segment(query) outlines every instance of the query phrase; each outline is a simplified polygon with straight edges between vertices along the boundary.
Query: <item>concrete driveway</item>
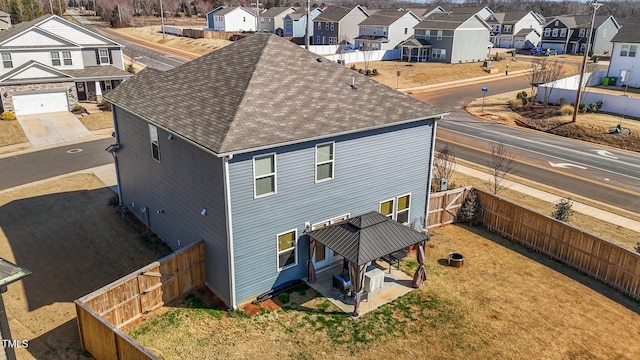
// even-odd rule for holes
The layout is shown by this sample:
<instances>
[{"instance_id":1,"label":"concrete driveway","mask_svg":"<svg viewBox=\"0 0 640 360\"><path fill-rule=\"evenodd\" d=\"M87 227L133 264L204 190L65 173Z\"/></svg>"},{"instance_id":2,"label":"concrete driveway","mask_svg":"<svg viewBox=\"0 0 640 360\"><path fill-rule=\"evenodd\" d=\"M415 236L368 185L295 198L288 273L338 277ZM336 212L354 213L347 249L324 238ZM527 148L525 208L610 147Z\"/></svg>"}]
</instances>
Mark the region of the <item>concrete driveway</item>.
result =
<instances>
[{"instance_id":1,"label":"concrete driveway","mask_svg":"<svg viewBox=\"0 0 640 360\"><path fill-rule=\"evenodd\" d=\"M53 113L48 113L28 115L19 115L17 119L23 130L27 138L33 147L52 145L94 136L76 117L72 112L55 112Z\"/></svg>"}]
</instances>

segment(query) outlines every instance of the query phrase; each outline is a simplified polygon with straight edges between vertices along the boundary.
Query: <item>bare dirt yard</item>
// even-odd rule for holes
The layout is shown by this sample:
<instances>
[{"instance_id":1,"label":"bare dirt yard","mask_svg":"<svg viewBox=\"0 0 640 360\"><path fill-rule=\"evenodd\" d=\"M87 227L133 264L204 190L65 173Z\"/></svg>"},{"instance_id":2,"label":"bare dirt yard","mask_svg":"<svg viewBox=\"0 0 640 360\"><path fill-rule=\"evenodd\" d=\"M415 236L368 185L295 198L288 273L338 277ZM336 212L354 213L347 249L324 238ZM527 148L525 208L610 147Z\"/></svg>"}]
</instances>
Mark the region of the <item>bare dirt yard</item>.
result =
<instances>
[{"instance_id":1,"label":"bare dirt yard","mask_svg":"<svg viewBox=\"0 0 640 360\"><path fill-rule=\"evenodd\" d=\"M544 257L515 245L481 229L462 226L449 226L433 230L426 252L427 280L423 287L356 319L338 311L327 300L306 286L280 296L273 303L246 306L247 310L228 313L201 299L199 295L190 296L182 303L161 309L128 328L129 334L160 357L167 359L343 359L347 357L361 359L427 359L456 358L479 359L634 359L640 357L640 348L635 340L640 337L640 304L593 280ZM447 267L445 257L451 250L465 254L465 264L459 268ZM415 257L401 265L408 272L415 267Z\"/></svg>"},{"instance_id":2,"label":"bare dirt yard","mask_svg":"<svg viewBox=\"0 0 640 360\"><path fill-rule=\"evenodd\" d=\"M598 112L592 113L579 113L576 122L572 122L572 112L562 115L560 106L533 104L523 105L516 97L518 92L525 91L529 96L532 89L524 89L516 91L487 97L482 107L482 99L477 99L466 106L466 110L471 114L490 121L494 121L515 126L523 126L557 135L633 151L640 151L640 120L623 116ZM626 135L611 132L618 126L630 130L630 134ZM592 91L598 91L595 87Z\"/></svg>"},{"instance_id":3,"label":"bare dirt yard","mask_svg":"<svg viewBox=\"0 0 640 360\"><path fill-rule=\"evenodd\" d=\"M153 244L145 245L139 232L125 224L113 208L107 204L115 193L94 176L89 174L79 174L10 191L0 192L0 256L30 270L32 274L20 281L10 285L7 292L3 294L13 339L28 340L29 347L16 350L19 359L83 359L91 357L81 350L75 316L74 300L103 286L149 263L166 254L166 249Z\"/></svg>"}]
</instances>

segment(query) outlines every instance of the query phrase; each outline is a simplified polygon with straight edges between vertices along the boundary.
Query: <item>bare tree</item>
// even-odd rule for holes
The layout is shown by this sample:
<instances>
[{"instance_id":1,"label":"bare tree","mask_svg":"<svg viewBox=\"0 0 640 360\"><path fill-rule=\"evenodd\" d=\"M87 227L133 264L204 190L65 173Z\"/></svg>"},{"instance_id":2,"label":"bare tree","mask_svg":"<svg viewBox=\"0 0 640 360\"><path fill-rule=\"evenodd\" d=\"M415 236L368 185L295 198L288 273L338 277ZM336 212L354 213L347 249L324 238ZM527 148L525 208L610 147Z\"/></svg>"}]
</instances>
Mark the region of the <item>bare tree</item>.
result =
<instances>
[{"instance_id":1,"label":"bare tree","mask_svg":"<svg viewBox=\"0 0 640 360\"><path fill-rule=\"evenodd\" d=\"M545 56L534 58L531 72L528 75L529 82L532 87L532 97L537 97L537 90L539 85L545 84L543 97L540 101L545 105L547 105L552 92L555 86L555 82L564 76L564 63L557 60L549 60L549 58Z\"/></svg>"},{"instance_id":2,"label":"bare tree","mask_svg":"<svg viewBox=\"0 0 640 360\"><path fill-rule=\"evenodd\" d=\"M436 153L434 157L434 164L433 164L435 175L436 184L435 185L437 191L443 191L447 189L442 189L443 179L451 179L457 169L457 160L454 151L447 145L446 145Z\"/></svg>"},{"instance_id":3,"label":"bare tree","mask_svg":"<svg viewBox=\"0 0 640 360\"><path fill-rule=\"evenodd\" d=\"M513 171L514 165L513 155L504 143L490 143L491 157L489 165L491 177L488 181L489 190L495 195L501 190L501 185L507 175Z\"/></svg>"},{"instance_id":4,"label":"bare tree","mask_svg":"<svg viewBox=\"0 0 640 360\"><path fill-rule=\"evenodd\" d=\"M361 46L360 50L361 50L363 54L364 64L364 69L365 73L367 73L369 69L369 65L372 55L373 50L372 47L372 42L368 41L363 41L362 43L361 41Z\"/></svg>"}]
</instances>

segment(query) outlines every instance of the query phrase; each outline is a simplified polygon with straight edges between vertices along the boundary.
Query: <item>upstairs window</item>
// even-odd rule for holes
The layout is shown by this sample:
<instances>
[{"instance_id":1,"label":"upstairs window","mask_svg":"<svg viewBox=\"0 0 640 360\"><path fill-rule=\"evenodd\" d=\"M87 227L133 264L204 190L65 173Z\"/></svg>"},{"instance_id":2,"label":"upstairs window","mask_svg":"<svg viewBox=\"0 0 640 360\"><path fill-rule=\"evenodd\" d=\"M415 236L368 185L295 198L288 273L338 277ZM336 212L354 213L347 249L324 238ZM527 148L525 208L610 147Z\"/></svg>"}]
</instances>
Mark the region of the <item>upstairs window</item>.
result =
<instances>
[{"instance_id":1,"label":"upstairs window","mask_svg":"<svg viewBox=\"0 0 640 360\"><path fill-rule=\"evenodd\" d=\"M586 29L580 29L579 32L579 37L585 37L586 35Z\"/></svg>"},{"instance_id":2,"label":"upstairs window","mask_svg":"<svg viewBox=\"0 0 640 360\"><path fill-rule=\"evenodd\" d=\"M549 37L551 33L551 29L549 28L545 28L544 31L544 35L545 37Z\"/></svg>"},{"instance_id":3,"label":"upstairs window","mask_svg":"<svg viewBox=\"0 0 640 360\"><path fill-rule=\"evenodd\" d=\"M271 154L264 156L254 157L254 192L256 198L276 193L276 163L275 154Z\"/></svg>"},{"instance_id":4,"label":"upstairs window","mask_svg":"<svg viewBox=\"0 0 640 360\"><path fill-rule=\"evenodd\" d=\"M318 24L317 29L320 30L322 29L322 25L321 22L319 22L318 21L317 26Z\"/></svg>"},{"instance_id":5,"label":"upstairs window","mask_svg":"<svg viewBox=\"0 0 640 360\"><path fill-rule=\"evenodd\" d=\"M443 33L442 30L438 30L437 33L437 40L442 40Z\"/></svg>"},{"instance_id":6,"label":"upstairs window","mask_svg":"<svg viewBox=\"0 0 640 360\"><path fill-rule=\"evenodd\" d=\"M68 66L72 65L72 61L71 52L69 51L63 51L62 53L63 63Z\"/></svg>"},{"instance_id":7,"label":"upstairs window","mask_svg":"<svg viewBox=\"0 0 640 360\"><path fill-rule=\"evenodd\" d=\"M637 46L635 45L631 45L629 51L628 56L630 57L634 57L636 56Z\"/></svg>"},{"instance_id":8,"label":"upstairs window","mask_svg":"<svg viewBox=\"0 0 640 360\"><path fill-rule=\"evenodd\" d=\"M4 68L13 68L12 58L10 53L2 53L2 57L3 65Z\"/></svg>"},{"instance_id":9,"label":"upstairs window","mask_svg":"<svg viewBox=\"0 0 640 360\"><path fill-rule=\"evenodd\" d=\"M287 232L277 235L277 253L278 271L284 270L289 267L295 266L297 263L297 230L292 230Z\"/></svg>"},{"instance_id":10,"label":"upstairs window","mask_svg":"<svg viewBox=\"0 0 640 360\"><path fill-rule=\"evenodd\" d=\"M98 52L98 56L99 64L109 64L110 62L110 58L108 49L99 49Z\"/></svg>"},{"instance_id":11,"label":"upstairs window","mask_svg":"<svg viewBox=\"0 0 640 360\"><path fill-rule=\"evenodd\" d=\"M384 201L379 204L379 212L384 215L391 219L395 220L403 224L408 224L410 217L410 194L405 194L389 200Z\"/></svg>"},{"instance_id":12,"label":"upstairs window","mask_svg":"<svg viewBox=\"0 0 640 360\"><path fill-rule=\"evenodd\" d=\"M561 30L560 28L560 37L564 38L565 36L566 38L567 30L566 28L562 28Z\"/></svg>"},{"instance_id":13,"label":"upstairs window","mask_svg":"<svg viewBox=\"0 0 640 360\"><path fill-rule=\"evenodd\" d=\"M328 21L327 23L326 21L325 26L325 30L329 30L329 26L330 26Z\"/></svg>"},{"instance_id":14,"label":"upstairs window","mask_svg":"<svg viewBox=\"0 0 640 360\"><path fill-rule=\"evenodd\" d=\"M431 34L431 30L425 30L425 37L424 35L425 40L430 40Z\"/></svg>"},{"instance_id":15,"label":"upstairs window","mask_svg":"<svg viewBox=\"0 0 640 360\"><path fill-rule=\"evenodd\" d=\"M60 66L61 64L60 53L58 52L52 52L50 53L52 64L52 66Z\"/></svg>"},{"instance_id":16,"label":"upstairs window","mask_svg":"<svg viewBox=\"0 0 640 360\"><path fill-rule=\"evenodd\" d=\"M635 57L637 49L637 46L635 45L622 45L620 53L621 58L622 57Z\"/></svg>"},{"instance_id":17,"label":"upstairs window","mask_svg":"<svg viewBox=\"0 0 640 360\"><path fill-rule=\"evenodd\" d=\"M335 24L333 23L331 23L330 28L331 30L335 30L334 29Z\"/></svg>"},{"instance_id":18,"label":"upstairs window","mask_svg":"<svg viewBox=\"0 0 640 360\"><path fill-rule=\"evenodd\" d=\"M408 28L404 28L404 33L406 36L408 32Z\"/></svg>"},{"instance_id":19,"label":"upstairs window","mask_svg":"<svg viewBox=\"0 0 640 360\"><path fill-rule=\"evenodd\" d=\"M158 135L157 127L153 125L149 124L149 132L152 158L157 161L160 162L159 140Z\"/></svg>"},{"instance_id":20,"label":"upstairs window","mask_svg":"<svg viewBox=\"0 0 640 360\"><path fill-rule=\"evenodd\" d=\"M552 37L558 37L559 30L558 28L554 28L552 31Z\"/></svg>"},{"instance_id":21,"label":"upstairs window","mask_svg":"<svg viewBox=\"0 0 640 360\"><path fill-rule=\"evenodd\" d=\"M507 32L511 32L512 30L512 25L504 25L504 31Z\"/></svg>"},{"instance_id":22,"label":"upstairs window","mask_svg":"<svg viewBox=\"0 0 640 360\"><path fill-rule=\"evenodd\" d=\"M319 182L332 179L334 178L334 143L321 144L316 146L316 182Z\"/></svg>"}]
</instances>

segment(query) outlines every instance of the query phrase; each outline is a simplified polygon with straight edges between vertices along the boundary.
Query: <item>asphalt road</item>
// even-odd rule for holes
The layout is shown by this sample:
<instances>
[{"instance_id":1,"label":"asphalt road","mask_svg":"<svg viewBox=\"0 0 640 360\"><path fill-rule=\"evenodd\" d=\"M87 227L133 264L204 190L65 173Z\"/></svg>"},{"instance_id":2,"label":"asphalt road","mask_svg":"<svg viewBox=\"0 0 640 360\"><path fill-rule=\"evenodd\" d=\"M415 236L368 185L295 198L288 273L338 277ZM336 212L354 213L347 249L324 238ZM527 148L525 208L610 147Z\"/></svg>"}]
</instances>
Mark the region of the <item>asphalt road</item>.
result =
<instances>
[{"instance_id":1,"label":"asphalt road","mask_svg":"<svg viewBox=\"0 0 640 360\"><path fill-rule=\"evenodd\" d=\"M99 140L59 147L8 157L0 158L0 191L20 185L98 166L113 163L113 157L104 150L116 140L112 138Z\"/></svg>"},{"instance_id":2,"label":"asphalt road","mask_svg":"<svg viewBox=\"0 0 640 360\"><path fill-rule=\"evenodd\" d=\"M440 89L436 89L411 95L452 113L439 123L436 148L439 149L448 144L456 151L456 157L485 166L490 162L490 143L502 143L507 145L513 155L515 163L514 174L524 178L634 212L640 212L640 154L610 148L603 146L482 120L470 115L460 108L474 98L482 96L481 86L488 86L490 96L495 88L494 94L523 89L528 87L526 76L513 76L496 80Z\"/></svg>"}]
</instances>

